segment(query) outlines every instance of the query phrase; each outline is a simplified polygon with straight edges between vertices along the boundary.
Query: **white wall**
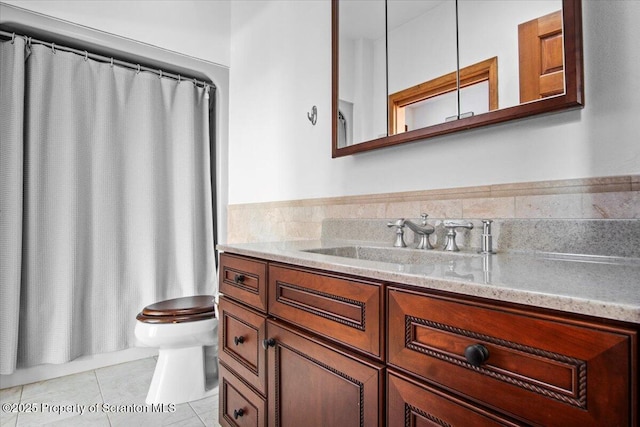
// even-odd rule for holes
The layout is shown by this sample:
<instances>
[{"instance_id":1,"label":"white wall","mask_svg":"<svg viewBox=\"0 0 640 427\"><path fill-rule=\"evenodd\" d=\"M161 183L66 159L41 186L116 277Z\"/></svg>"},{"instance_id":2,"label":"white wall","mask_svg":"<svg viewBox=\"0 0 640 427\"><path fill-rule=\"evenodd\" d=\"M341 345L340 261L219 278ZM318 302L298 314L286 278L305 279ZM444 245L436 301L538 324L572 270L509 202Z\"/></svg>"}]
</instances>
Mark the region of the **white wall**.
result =
<instances>
[{"instance_id":1,"label":"white wall","mask_svg":"<svg viewBox=\"0 0 640 427\"><path fill-rule=\"evenodd\" d=\"M595 0L583 0L586 108L522 120L337 159L331 159L330 103L331 99L330 2L326 0L297 2L272 0L245 2L234 0L231 5L231 75L229 200L231 204L443 188L504 183L621 175L640 173L640 140L637 121L640 110L640 81L635 74L640 67L640 52L635 41L640 40L640 1L603 2ZM314 128L305 117L314 103L318 107L319 121Z\"/></svg>"},{"instance_id":2,"label":"white wall","mask_svg":"<svg viewBox=\"0 0 640 427\"><path fill-rule=\"evenodd\" d=\"M229 26L230 2L226 0L209 1L157 0L132 1L96 0L87 1L67 0L4 0L2 2L75 23L153 45L225 66L229 66L229 47L230 33Z\"/></svg>"},{"instance_id":3,"label":"white wall","mask_svg":"<svg viewBox=\"0 0 640 427\"><path fill-rule=\"evenodd\" d=\"M298 198L302 194L318 196L327 191L326 175L331 175L334 163L327 161L331 158L330 135L331 84L330 1L317 1L243 1L234 0L231 5L231 52L229 146L229 193L230 203L249 201ZM313 127L306 116L314 104L318 107L317 125Z\"/></svg>"}]
</instances>

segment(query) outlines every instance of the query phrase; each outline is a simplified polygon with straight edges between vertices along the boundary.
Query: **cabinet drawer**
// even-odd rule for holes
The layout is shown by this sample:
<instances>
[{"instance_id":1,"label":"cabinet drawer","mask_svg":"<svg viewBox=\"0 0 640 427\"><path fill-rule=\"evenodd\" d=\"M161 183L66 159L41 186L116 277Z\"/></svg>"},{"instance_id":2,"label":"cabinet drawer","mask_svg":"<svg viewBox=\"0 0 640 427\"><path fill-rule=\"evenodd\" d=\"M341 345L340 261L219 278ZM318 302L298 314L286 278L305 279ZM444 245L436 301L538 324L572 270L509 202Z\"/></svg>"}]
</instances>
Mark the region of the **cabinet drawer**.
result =
<instances>
[{"instance_id":1,"label":"cabinet drawer","mask_svg":"<svg viewBox=\"0 0 640 427\"><path fill-rule=\"evenodd\" d=\"M265 316L236 304L222 296L219 306L220 317L219 328L219 359L262 394L266 395L266 369L265 352L261 345L265 337Z\"/></svg>"},{"instance_id":2,"label":"cabinet drawer","mask_svg":"<svg viewBox=\"0 0 640 427\"><path fill-rule=\"evenodd\" d=\"M267 263L251 259L222 253L220 256L220 266L219 270L220 274L219 287L221 293L244 303L264 312L266 312L267 306L267 289L266 285L267 269Z\"/></svg>"},{"instance_id":3,"label":"cabinet drawer","mask_svg":"<svg viewBox=\"0 0 640 427\"><path fill-rule=\"evenodd\" d=\"M327 338L364 352L379 359L383 357L383 296L382 286L376 283L342 278L337 276L277 265L269 265L269 313L275 316L317 333Z\"/></svg>"},{"instance_id":4,"label":"cabinet drawer","mask_svg":"<svg viewBox=\"0 0 640 427\"><path fill-rule=\"evenodd\" d=\"M267 425L267 421L266 402L264 398L253 391L241 381L222 364L220 365L219 398L219 421L222 426L232 426L263 427Z\"/></svg>"},{"instance_id":5,"label":"cabinet drawer","mask_svg":"<svg viewBox=\"0 0 640 427\"><path fill-rule=\"evenodd\" d=\"M481 427L506 426L518 426L514 422L457 398L393 372L389 371L387 377L387 396L388 406L387 413L388 421L386 425L390 427L397 427L431 425L458 427L468 426Z\"/></svg>"},{"instance_id":6,"label":"cabinet drawer","mask_svg":"<svg viewBox=\"0 0 640 427\"><path fill-rule=\"evenodd\" d=\"M481 402L491 407L546 426L599 425L626 426L631 424L631 401L636 392L632 380L631 351L637 344L635 331L601 326L549 316L530 314L520 310L499 308L488 304L469 303L390 287L388 291L388 363ZM471 363L465 356L465 351L479 344L488 352L486 360L480 363Z\"/></svg>"}]
</instances>

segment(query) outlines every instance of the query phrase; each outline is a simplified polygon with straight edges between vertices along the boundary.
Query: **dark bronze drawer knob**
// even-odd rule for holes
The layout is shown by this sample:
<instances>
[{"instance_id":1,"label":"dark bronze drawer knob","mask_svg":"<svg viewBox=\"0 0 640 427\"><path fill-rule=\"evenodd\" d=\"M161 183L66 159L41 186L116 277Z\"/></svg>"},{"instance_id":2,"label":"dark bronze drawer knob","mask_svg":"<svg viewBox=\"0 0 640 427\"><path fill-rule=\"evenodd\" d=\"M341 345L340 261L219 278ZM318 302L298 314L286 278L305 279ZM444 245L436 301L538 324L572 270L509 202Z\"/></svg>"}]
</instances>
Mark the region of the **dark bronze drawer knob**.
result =
<instances>
[{"instance_id":1,"label":"dark bronze drawer knob","mask_svg":"<svg viewBox=\"0 0 640 427\"><path fill-rule=\"evenodd\" d=\"M276 343L276 341L274 338L270 338L262 341L262 345L265 350L266 350L270 347L274 347Z\"/></svg>"},{"instance_id":2,"label":"dark bronze drawer knob","mask_svg":"<svg viewBox=\"0 0 640 427\"><path fill-rule=\"evenodd\" d=\"M244 282L245 278L246 277L242 274L235 274L234 279L234 283L239 284Z\"/></svg>"},{"instance_id":3,"label":"dark bronze drawer knob","mask_svg":"<svg viewBox=\"0 0 640 427\"><path fill-rule=\"evenodd\" d=\"M481 344L473 344L466 347L465 352L465 357L467 361L472 365L478 367L487 361L489 357L489 352L487 348Z\"/></svg>"},{"instance_id":4,"label":"dark bronze drawer knob","mask_svg":"<svg viewBox=\"0 0 640 427\"><path fill-rule=\"evenodd\" d=\"M240 344L244 343L244 339L245 340L243 336L235 336L234 339L234 343L237 347Z\"/></svg>"},{"instance_id":5,"label":"dark bronze drawer knob","mask_svg":"<svg viewBox=\"0 0 640 427\"><path fill-rule=\"evenodd\" d=\"M244 410L242 409L237 409L239 410L234 410L234 419L238 419L238 418L243 416L244 414Z\"/></svg>"}]
</instances>

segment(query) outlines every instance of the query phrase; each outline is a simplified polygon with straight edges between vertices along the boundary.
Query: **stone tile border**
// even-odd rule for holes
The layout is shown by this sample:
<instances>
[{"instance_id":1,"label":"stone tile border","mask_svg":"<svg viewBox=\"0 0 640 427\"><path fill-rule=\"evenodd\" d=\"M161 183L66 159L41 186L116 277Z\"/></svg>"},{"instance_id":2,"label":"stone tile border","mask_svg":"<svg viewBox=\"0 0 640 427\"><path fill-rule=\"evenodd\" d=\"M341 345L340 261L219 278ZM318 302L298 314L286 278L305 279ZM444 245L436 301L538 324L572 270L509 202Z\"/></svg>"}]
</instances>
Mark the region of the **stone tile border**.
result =
<instances>
[{"instance_id":1,"label":"stone tile border","mask_svg":"<svg viewBox=\"0 0 640 427\"><path fill-rule=\"evenodd\" d=\"M535 182L390 193L243 204L228 205L228 243L283 240L316 239L320 236L322 220L326 218L417 218L421 212L427 212L434 218L542 219L546 218L567 219L640 219L640 175Z\"/></svg>"}]
</instances>

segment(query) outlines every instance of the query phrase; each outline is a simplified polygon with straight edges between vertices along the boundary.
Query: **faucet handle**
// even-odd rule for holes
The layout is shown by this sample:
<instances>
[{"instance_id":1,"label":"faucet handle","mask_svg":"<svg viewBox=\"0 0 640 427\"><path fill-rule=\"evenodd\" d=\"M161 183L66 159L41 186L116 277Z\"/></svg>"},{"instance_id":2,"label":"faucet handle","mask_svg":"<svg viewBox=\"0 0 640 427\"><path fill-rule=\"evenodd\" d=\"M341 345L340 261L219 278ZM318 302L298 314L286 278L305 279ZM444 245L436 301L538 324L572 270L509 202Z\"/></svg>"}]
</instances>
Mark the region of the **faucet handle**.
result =
<instances>
[{"instance_id":1,"label":"faucet handle","mask_svg":"<svg viewBox=\"0 0 640 427\"><path fill-rule=\"evenodd\" d=\"M404 235L405 219L401 218L393 222L388 222L387 225L389 227L396 227L396 238L394 243L394 247L406 247L406 243L404 241Z\"/></svg>"},{"instance_id":2,"label":"faucet handle","mask_svg":"<svg viewBox=\"0 0 640 427\"><path fill-rule=\"evenodd\" d=\"M456 228L465 228L470 230L474 228L474 226L472 222L455 221L451 220L445 220L443 223L444 227L453 230Z\"/></svg>"},{"instance_id":3,"label":"faucet handle","mask_svg":"<svg viewBox=\"0 0 640 427\"><path fill-rule=\"evenodd\" d=\"M422 223L423 227L425 225L427 225L427 219L428 215L427 213L422 213L421 215Z\"/></svg>"},{"instance_id":4,"label":"faucet handle","mask_svg":"<svg viewBox=\"0 0 640 427\"><path fill-rule=\"evenodd\" d=\"M444 250L447 251L457 252L459 249L456 243L455 238L457 234L455 230L457 228L465 228L470 230L474 227L472 222L468 222L447 220L443 222L444 227L448 229Z\"/></svg>"},{"instance_id":5,"label":"faucet handle","mask_svg":"<svg viewBox=\"0 0 640 427\"><path fill-rule=\"evenodd\" d=\"M387 223L387 226L390 227L397 227L401 228L405 226L405 220L404 218L400 218L395 221L391 222L391 221Z\"/></svg>"}]
</instances>

